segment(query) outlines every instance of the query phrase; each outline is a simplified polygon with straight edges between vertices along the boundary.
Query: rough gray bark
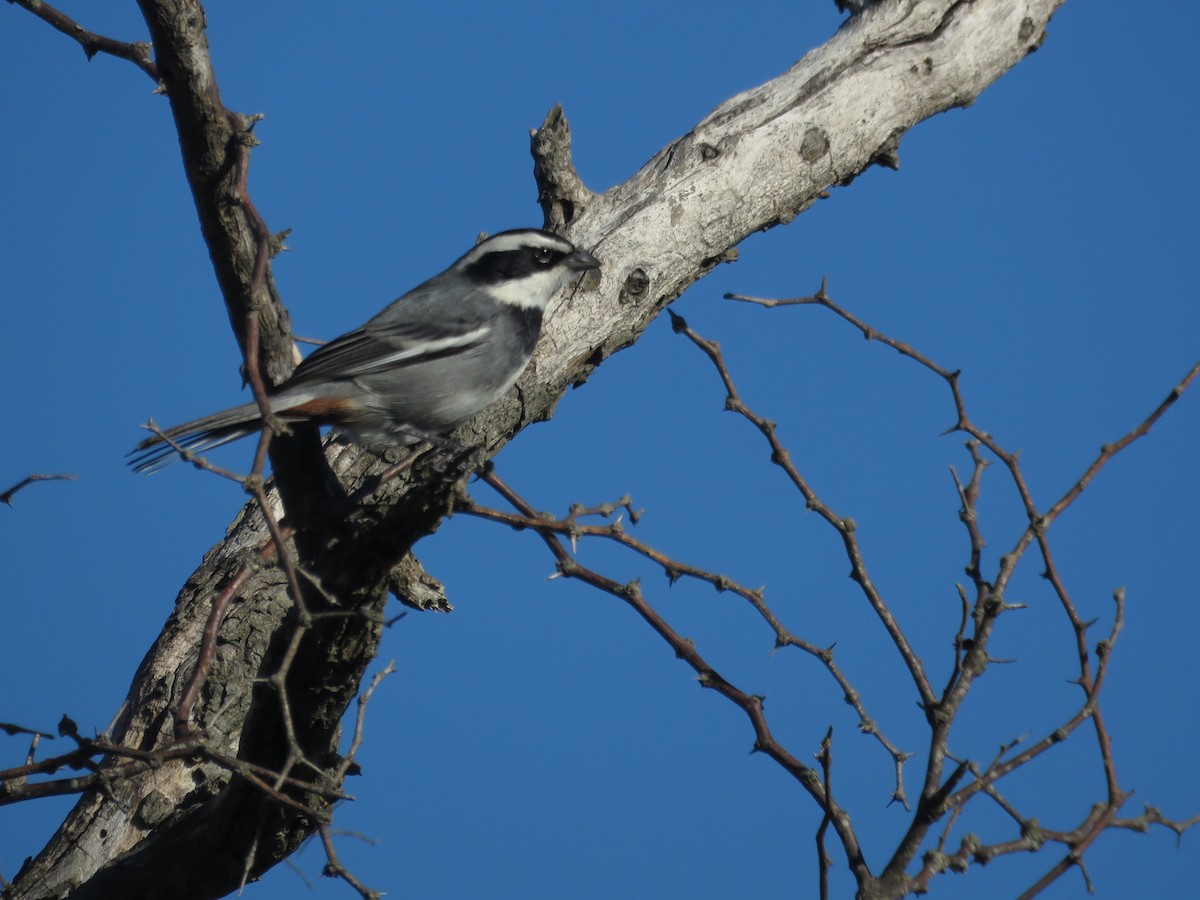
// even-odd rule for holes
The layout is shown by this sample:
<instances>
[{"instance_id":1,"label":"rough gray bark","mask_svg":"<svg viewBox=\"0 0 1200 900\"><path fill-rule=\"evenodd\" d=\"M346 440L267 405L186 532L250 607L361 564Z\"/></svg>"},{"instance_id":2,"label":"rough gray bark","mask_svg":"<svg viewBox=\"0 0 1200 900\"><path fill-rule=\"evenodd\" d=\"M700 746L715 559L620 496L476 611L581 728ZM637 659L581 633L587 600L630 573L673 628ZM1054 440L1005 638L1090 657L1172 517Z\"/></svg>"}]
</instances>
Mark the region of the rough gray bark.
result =
<instances>
[{"instance_id":1,"label":"rough gray bark","mask_svg":"<svg viewBox=\"0 0 1200 900\"><path fill-rule=\"evenodd\" d=\"M955 106L963 106L1043 41L1045 25L1062 0L897 0L870 8L772 82L729 99L622 184L599 196L587 192L569 164L569 133L559 110L534 137L536 172L547 220L604 261L600 282L551 307L538 354L515 391L461 430L462 439L494 453L527 424L548 418L567 387L585 379L604 358L634 342L658 312L717 264L748 234L792 220L832 186L847 183L871 164L894 164L899 139L914 123ZM83 797L45 849L14 881L12 897L218 897L236 889L250 857L252 875L266 870L291 853L317 824L211 763L176 761ZM339 494L324 471L314 436L309 432L275 444L272 459L289 520L299 528L296 553L343 608L368 614L324 618L310 629L287 679L292 710L306 756L330 768L336 764L341 717L375 651L389 583L426 578L405 556L412 543L437 527L451 500L453 487L434 475L398 481L344 516L327 514ZM293 364L288 319L268 276L263 289L253 289L257 236L230 183L240 123L225 114L207 52L203 11L196 0L140 0L175 117L187 175L235 332L243 343L247 310L259 310L263 370L272 381L284 377ZM277 695L258 680L275 672L297 617L279 568L262 565L244 586L223 625L216 662L192 718L217 750L276 768L286 756ZM251 503L184 586L162 633L139 669L112 739L148 750L173 741L171 713L194 665L211 600L265 541L264 518ZM334 445L328 451L328 467L351 493L381 465L356 449ZM323 796L297 791L295 798L318 812L330 808ZM328 609L328 602L313 591L313 608Z\"/></svg>"}]
</instances>

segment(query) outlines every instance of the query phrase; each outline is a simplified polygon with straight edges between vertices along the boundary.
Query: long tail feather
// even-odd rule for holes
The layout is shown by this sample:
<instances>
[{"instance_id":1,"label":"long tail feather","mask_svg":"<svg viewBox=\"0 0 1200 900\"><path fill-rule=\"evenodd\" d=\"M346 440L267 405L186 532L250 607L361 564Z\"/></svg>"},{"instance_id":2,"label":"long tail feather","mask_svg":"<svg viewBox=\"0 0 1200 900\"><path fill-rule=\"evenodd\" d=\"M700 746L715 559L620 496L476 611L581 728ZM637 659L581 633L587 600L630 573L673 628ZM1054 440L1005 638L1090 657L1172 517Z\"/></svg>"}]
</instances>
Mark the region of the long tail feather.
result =
<instances>
[{"instance_id":1,"label":"long tail feather","mask_svg":"<svg viewBox=\"0 0 1200 900\"><path fill-rule=\"evenodd\" d=\"M175 460L176 449L164 438L169 438L171 442L193 453L202 453L224 444L255 433L262 427L262 419L257 404L251 403L229 409L164 430L161 435L155 434L141 441L129 455L128 463L137 473L150 473L157 471Z\"/></svg>"}]
</instances>

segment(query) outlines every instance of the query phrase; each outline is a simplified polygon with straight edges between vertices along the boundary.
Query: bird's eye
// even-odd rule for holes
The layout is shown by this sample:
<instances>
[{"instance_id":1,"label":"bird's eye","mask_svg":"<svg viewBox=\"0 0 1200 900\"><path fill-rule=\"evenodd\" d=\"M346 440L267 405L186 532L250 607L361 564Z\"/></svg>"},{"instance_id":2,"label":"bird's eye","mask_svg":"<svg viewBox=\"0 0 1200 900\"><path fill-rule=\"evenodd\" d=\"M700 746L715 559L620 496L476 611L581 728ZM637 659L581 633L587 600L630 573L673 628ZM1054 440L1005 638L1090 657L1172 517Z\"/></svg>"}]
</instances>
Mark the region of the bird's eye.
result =
<instances>
[{"instance_id":1,"label":"bird's eye","mask_svg":"<svg viewBox=\"0 0 1200 900\"><path fill-rule=\"evenodd\" d=\"M551 249L544 247L538 247L533 249L533 257L536 262L542 265L548 265L554 260L554 254Z\"/></svg>"}]
</instances>

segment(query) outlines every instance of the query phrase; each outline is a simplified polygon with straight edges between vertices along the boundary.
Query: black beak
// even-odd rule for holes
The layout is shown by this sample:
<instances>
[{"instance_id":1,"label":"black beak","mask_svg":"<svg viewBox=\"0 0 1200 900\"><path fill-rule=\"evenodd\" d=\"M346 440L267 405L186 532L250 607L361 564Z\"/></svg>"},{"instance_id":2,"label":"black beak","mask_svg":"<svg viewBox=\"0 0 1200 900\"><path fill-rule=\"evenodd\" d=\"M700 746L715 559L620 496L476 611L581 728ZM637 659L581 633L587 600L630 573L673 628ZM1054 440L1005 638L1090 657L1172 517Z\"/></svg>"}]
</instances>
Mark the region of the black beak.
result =
<instances>
[{"instance_id":1,"label":"black beak","mask_svg":"<svg viewBox=\"0 0 1200 900\"><path fill-rule=\"evenodd\" d=\"M601 264L592 254L582 249L577 249L566 258L565 263L569 269L583 271L600 268Z\"/></svg>"}]
</instances>

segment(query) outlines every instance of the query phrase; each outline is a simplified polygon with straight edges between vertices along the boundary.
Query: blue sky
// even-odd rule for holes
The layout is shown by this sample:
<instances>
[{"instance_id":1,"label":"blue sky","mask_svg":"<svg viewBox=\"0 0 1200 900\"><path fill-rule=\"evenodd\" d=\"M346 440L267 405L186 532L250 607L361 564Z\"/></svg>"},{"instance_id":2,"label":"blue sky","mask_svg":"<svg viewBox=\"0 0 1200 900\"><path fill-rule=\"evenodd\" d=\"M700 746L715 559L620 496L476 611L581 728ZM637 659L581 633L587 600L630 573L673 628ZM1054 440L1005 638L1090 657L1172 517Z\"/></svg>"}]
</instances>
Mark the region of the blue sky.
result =
<instances>
[{"instance_id":1,"label":"blue sky","mask_svg":"<svg viewBox=\"0 0 1200 900\"><path fill-rule=\"evenodd\" d=\"M855 521L874 578L939 684L947 674L967 548L947 467L969 468L945 386L817 308L766 311L721 300L727 290L776 297L809 293L828 275L831 296L876 327L961 370L972 418L1015 451L1042 509L1069 488L1100 448L1141 421L1200 356L1196 276L1197 125L1193 39L1200 16L1189 4L1153 17L1111 0L1066 3L1042 46L972 105L921 124L902 139L899 172L872 170L786 226L744 242L740 260L697 284L673 307L723 348L746 401L771 419L824 502ZM181 466L147 479L130 475L122 460L148 415L169 424L239 401L238 358L188 196L166 103L132 65L102 57L87 64L77 46L12 6L0 27L2 325L9 432L0 460L0 488L33 471L74 471L78 482L32 486L0 513L3 624L0 719L48 729L66 712L86 730L108 723L180 586L244 500L236 488ZM753 736L740 713L709 691L617 600L547 576L553 563L536 538L457 517L417 548L458 608L452 616L408 615L386 635L379 664L397 662L369 711L363 770L337 823L378 843L341 838L341 857L365 883L404 897L794 897L815 894L813 803L775 764L749 753ZM265 114L251 168L252 196L272 227L295 229L274 272L299 334L328 338L348 329L467 249L477 232L540 224L526 136L556 101L566 107L581 178L596 191L620 182L723 99L775 76L839 26L833 2L649 5L618 1L588 8L551 4L374 6L338 17L327 6L211 3L209 39L227 106ZM836 642L840 662L893 742L919 753L925 733L903 670L850 580L838 540L788 487L750 427L728 414L712 367L662 319L561 403L551 423L528 429L497 458L500 474L539 507L557 512L630 494L646 512L637 534L682 559L758 586L791 629L822 646ZM1108 631L1114 587L1126 586L1129 608L1103 700L1123 787L1176 819L1200 811L1195 651L1200 615L1193 565L1200 536L1200 393L1189 393L1149 436L1115 461L1051 531L1057 562L1082 614ZM887 804L892 770L818 666L798 653L771 653L771 632L736 598L665 578L612 548L583 547L583 559L623 580L642 575L651 602L735 684L767 697L773 728L805 760L832 724L839 800L853 814L871 864L881 868L907 819ZM1070 632L1031 555L1007 598L1030 609L1003 618L991 652L1017 662L988 670L954 732L953 752L985 761L1014 736L1044 734L1077 708ZM1194 883L1194 842L1163 833L1104 835L1086 859L1099 897L1173 896ZM1005 796L1049 828L1072 828L1104 790L1090 735L1082 734L1005 784ZM1062 856L1058 848L935 881L933 897L1014 897ZM0 872L10 877L45 842L70 802L0 808ZM1024 526L1012 488L996 465L986 474L982 511L991 567ZM294 859L313 887L281 865L247 897L350 896L345 886L318 878L323 854L313 845ZM80 13L86 26L130 41L146 36L133 3ZM993 842L1014 836L995 810L981 804L961 827ZM1044 896L1082 897L1079 874L1071 872ZM25 745L0 736L0 765L18 761ZM842 855L836 851L835 897L852 891ZM232 446L219 459L245 468L252 448Z\"/></svg>"}]
</instances>

